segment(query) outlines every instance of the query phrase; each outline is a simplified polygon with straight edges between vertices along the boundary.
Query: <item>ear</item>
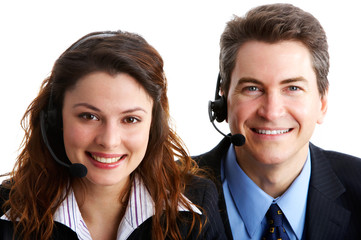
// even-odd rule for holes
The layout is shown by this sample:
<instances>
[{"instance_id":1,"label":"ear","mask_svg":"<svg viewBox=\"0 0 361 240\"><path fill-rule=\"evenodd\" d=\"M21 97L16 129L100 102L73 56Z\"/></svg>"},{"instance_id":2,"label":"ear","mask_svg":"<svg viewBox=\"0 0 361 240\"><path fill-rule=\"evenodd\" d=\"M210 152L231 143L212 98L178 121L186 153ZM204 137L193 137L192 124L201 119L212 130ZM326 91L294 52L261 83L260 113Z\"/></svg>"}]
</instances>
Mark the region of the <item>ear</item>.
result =
<instances>
[{"instance_id":1,"label":"ear","mask_svg":"<svg viewBox=\"0 0 361 240\"><path fill-rule=\"evenodd\" d=\"M318 120L317 121L318 124L322 124L324 120L325 116L327 112L328 106L328 88L325 92L325 94L321 97L320 102L321 100L321 107Z\"/></svg>"}]
</instances>

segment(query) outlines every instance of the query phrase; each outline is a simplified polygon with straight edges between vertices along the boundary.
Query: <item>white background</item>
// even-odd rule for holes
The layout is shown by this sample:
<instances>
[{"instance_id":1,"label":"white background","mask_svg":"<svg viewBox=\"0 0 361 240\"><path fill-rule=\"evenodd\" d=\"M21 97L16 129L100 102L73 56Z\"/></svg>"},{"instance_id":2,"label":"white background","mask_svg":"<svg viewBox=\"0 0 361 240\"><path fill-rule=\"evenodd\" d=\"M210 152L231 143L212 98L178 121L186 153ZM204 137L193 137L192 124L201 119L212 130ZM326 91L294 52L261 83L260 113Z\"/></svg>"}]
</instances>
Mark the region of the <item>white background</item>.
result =
<instances>
[{"instance_id":1,"label":"white background","mask_svg":"<svg viewBox=\"0 0 361 240\"><path fill-rule=\"evenodd\" d=\"M208 120L207 105L209 100L213 100L218 70L219 38L227 22L232 18L233 14L242 15L251 8L271 1L242 0L234 1L187 0L177 1L166 0L162 1L145 0L111 1L104 0L100 1L1 1L0 6L0 124L0 173L9 172L13 167L23 135L20 125L20 120L28 105L37 94L42 80L48 76L55 60L71 44L89 32L107 30L122 30L139 33L160 52L165 62L165 70L169 85L168 95L174 124L179 135L183 139L192 155L199 154L214 147L222 137L212 126ZM324 27L328 36L331 58L329 104L329 110L324 124L317 127L312 142L321 147L344 152L361 157L360 137L361 133L360 123L361 109L359 105L361 101L360 57L361 53L360 13L357 0L328 1L305 0L307 1L287 1L315 15ZM224 123L219 126L227 133L229 128Z\"/></svg>"}]
</instances>

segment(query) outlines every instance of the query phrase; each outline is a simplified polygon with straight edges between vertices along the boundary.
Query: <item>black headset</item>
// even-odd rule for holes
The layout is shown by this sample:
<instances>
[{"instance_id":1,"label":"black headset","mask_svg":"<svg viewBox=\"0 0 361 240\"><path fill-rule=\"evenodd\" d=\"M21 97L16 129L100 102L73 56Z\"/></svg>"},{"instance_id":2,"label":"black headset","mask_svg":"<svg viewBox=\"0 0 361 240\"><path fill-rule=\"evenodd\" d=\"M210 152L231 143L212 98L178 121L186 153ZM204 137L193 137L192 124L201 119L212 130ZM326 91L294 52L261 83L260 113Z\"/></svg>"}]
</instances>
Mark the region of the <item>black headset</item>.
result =
<instances>
[{"instance_id":1,"label":"black headset","mask_svg":"<svg viewBox=\"0 0 361 240\"><path fill-rule=\"evenodd\" d=\"M53 149L50 145L48 138L50 136L55 132L60 131L61 125L62 123L61 118L62 114L61 114L59 109L53 104L53 100L54 88L53 83L48 83L51 84L50 89L50 93L48 105L46 110L42 110L40 113L40 124L41 132L44 143L52 156L56 162L63 166L68 168L72 176L79 177L85 177L87 174L87 168L83 165L79 163L65 163L70 162L67 158L66 161L61 161L55 153ZM69 50L73 50L81 44L89 39L95 38L115 36L118 33L111 32L107 33L106 31L101 33L95 34L84 38L73 45Z\"/></svg>"},{"instance_id":2,"label":"black headset","mask_svg":"<svg viewBox=\"0 0 361 240\"><path fill-rule=\"evenodd\" d=\"M220 122L224 121L227 117L227 103L226 99L223 94L222 96L219 94L221 82L222 81L220 73L218 75L215 94L215 100L213 101L209 101L208 104L208 113L210 121L215 129L221 134L226 137L230 139L231 143L236 146L240 146L244 145L246 140L244 136L242 134L226 135L218 129L214 123L214 119Z\"/></svg>"},{"instance_id":3,"label":"black headset","mask_svg":"<svg viewBox=\"0 0 361 240\"><path fill-rule=\"evenodd\" d=\"M87 173L87 168L83 165L79 163L73 163L69 164L64 161L61 161L55 153L52 147L51 148L47 135L51 136L55 132L60 131L61 125L61 114L57 112L59 111L53 104L52 96L53 94L53 86L51 86L50 96L48 105L47 109L40 112L40 127L43 141L54 160L61 165L68 168L72 176L79 177L85 177ZM67 162L71 162L67 159L66 160Z\"/></svg>"},{"instance_id":4,"label":"black headset","mask_svg":"<svg viewBox=\"0 0 361 240\"><path fill-rule=\"evenodd\" d=\"M222 94L222 96L219 94L221 81L222 80L220 74L220 72L218 75L216 88L215 95L215 99L212 103L212 101L209 101L208 106L208 111L210 120L212 123L215 119L216 120L219 122L221 122L225 120L227 116L227 104L226 99Z\"/></svg>"}]
</instances>

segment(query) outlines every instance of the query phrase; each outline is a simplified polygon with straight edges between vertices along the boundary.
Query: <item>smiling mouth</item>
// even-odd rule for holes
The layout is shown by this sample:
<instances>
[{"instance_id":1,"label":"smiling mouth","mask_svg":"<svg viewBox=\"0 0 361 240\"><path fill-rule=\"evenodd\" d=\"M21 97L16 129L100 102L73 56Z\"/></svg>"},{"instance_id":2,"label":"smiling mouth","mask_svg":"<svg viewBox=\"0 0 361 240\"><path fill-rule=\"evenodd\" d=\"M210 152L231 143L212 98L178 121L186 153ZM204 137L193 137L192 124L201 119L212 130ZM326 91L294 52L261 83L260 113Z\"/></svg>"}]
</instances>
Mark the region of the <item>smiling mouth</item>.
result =
<instances>
[{"instance_id":1,"label":"smiling mouth","mask_svg":"<svg viewBox=\"0 0 361 240\"><path fill-rule=\"evenodd\" d=\"M93 159L101 163L103 163L108 164L117 162L125 158L128 155L123 155L119 157L112 157L106 158L108 157L102 157L94 155L95 154L88 153Z\"/></svg>"},{"instance_id":2,"label":"smiling mouth","mask_svg":"<svg viewBox=\"0 0 361 240\"><path fill-rule=\"evenodd\" d=\"M281 130L271 130L257 129L253 128L252 131L254 131L256 133L266 135L278 135L287 133L293 130L291 129L293 128Z\"/></svg>"}]
</instances>

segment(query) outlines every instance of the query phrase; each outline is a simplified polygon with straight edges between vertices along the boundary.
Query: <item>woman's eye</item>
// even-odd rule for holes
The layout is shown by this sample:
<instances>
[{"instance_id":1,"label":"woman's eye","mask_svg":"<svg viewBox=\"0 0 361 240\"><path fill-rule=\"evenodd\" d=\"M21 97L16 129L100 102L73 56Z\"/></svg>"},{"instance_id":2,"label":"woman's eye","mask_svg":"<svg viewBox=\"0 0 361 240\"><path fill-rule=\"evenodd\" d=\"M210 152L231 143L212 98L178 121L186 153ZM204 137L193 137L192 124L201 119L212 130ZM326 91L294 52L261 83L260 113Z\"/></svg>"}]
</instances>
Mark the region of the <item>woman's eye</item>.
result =
<instances>
[{"instance_id":1,"label":"woman's eye","mask_svg":"<svg viewBox=\"0 0 361 240\"><path fill-rule=\"evenodd\" d=\"M98 120L98 119L95 115L88 113L83 113L79 115L80 117L81 118L87 120Z\"/></svg>"},{"instance_id":2,"label":"woman's eye","mask_svg":"<svg viewBox=\"0 0 361 240\"><path fill-rule=\"evenodd\" d=\"M139 121L140 120L134 117L126 117L124 120L125 123L135 123Z\"/></svg>"}]
</instances>

